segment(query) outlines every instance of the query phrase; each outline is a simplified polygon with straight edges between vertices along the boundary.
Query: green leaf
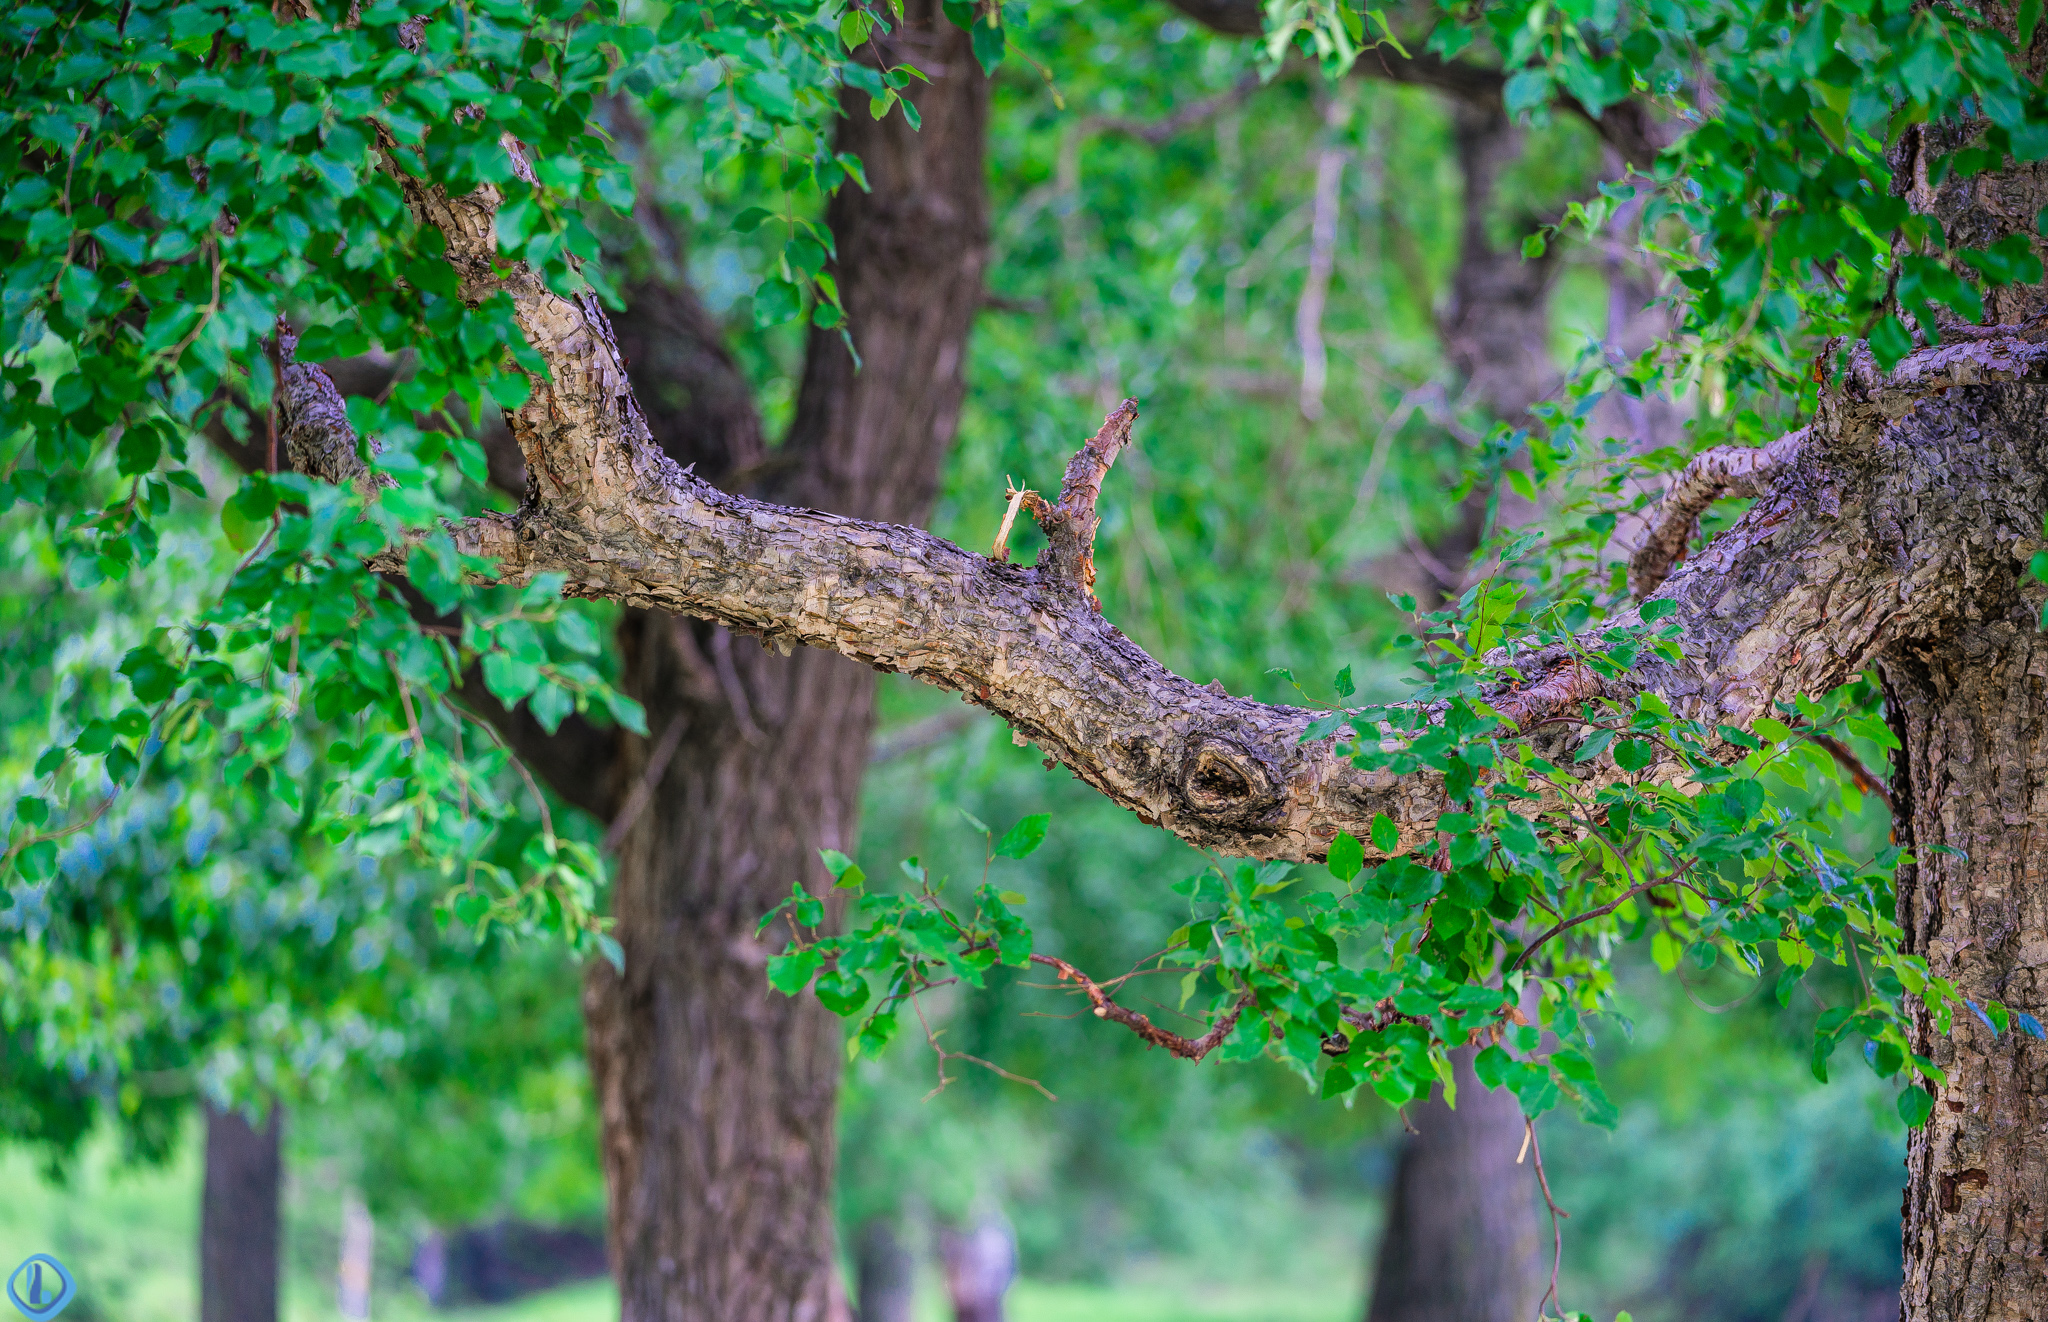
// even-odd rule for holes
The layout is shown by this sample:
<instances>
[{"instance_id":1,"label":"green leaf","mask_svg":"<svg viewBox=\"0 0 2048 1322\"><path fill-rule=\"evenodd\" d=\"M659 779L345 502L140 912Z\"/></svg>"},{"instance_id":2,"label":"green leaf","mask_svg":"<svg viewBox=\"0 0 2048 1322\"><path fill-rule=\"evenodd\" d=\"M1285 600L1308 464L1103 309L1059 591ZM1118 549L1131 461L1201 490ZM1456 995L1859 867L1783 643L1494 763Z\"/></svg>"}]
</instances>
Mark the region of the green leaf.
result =
<instances>
[{"instance_id":1,"label":"green leaf","mask_svg":"<svg viewBox=\"0 0 2048 1322\"><path fill-rule=\"evenodd\" d=\"M859 887L865 880L865 874L853 860L839 850L821 849L818 854L837 886L847 888Z\"/></svg>"},{"instance_id":2,"label":"green leaf","mask_svg":"<svg viewBox=\"0 0 2048 1322\"><path fill-rule=\"evenodd\" d=\"M1675 614L1678 609L1678 602L1668 598L1660 598L1645 603L1640 610L1640 618L1647 623L1652 623Z\"/></svg>"},{"instance_id":3,"label":"green leaf","mask_svg":"<svg viewBox=\"0 0 2048 1322\"><path fill-rule=\"evenodd\" d=\"M1881 369L1889 372L1912 348L1911 339L1904 326L1896 316L1886 316L1873 327L1868 337L1868 344Z\"/></svg>"},{"instance_id":4,"label":"green leaf","mask_svg":"<svg viewBox=\"0 0 2048 1322\"><path fill-rule=\"evenodd\" d=\"M998 897L1004 904L1014 906L1021 906L1028 903L1028 897L1019 892L1006 890L999 892Z\"/></svg>"},{"instance_id":5,"label":"green leaf","mask_svg":"<svg viewBox=\"0 0 2048 1322\"><path fill-rule=\"evenodd\" d=\"M1359 841L1347 832L1339 831L1329 844L1327 856L1327 865L1330 871L1339 881L1350 882L1363 868L1363 850Z\"/></svg>"},{"instance_id":6,"label":"green leaf","mask_svg":"<svg viewBox=\"0 0 2048 1322\"><path fill-rule=\"evenodd\" d=\"M1383 854L1393 855L1398 849L1400 840L1399 828L1385 813L1375 813L1370 830L1371 838L1376 850Z\"/></svg>"},{"instance_id":7,"label":"green leaf","mask_svg":"<svg viewBox=\"0 0 2048 1322\"><path fill-rule=\"evenodd\" d=\"M796 318L802 310L802 294L797 285L777 277L763 281L754 293L754 314L756 327L764 329L784 324Z\"/></svg>"},{"instance_id":8,"label":"green leaf","mask_svg":"<svg viewBox=\"0 0 2048 1322\"><path fill-rule=\"evenodd\" d=\"M831 970L817 977L814 990L818 999L827 1009L842 1016L849 1016L857 1012L868 1001L870 990L865 979L858 974L840 970Z\"/></svg>"},{"instance_id":9,"label":"green leaf","mask_svg":"<svg viewBox=\"0 0 2048 1322\"><path fill-rule=\"evenodd\" d=\"M794 996L803 990L821 964L821 954L813 948L769 958L767 962L768 979L771 986L786 995Z\"/></svg>"},{"instance_id":10,"label":"green leaf","mask_svg":"<svg viewBox=\"0 0 2048 1322\"><path fill-rule=\"evenodd\" d=\"M1654 747L1648 740L1628 739L1617 743L1614 748L1614 760L1621 769L1631 772L1640 771L1649 765L1654 759Z\"/></svg>"},{"instance_id":11,"label":"green leaf","mask_svg":"<svg viewBox=\"0 0 2048 1322\"><path fill-rule=\"evenodd\" d=\"M1342 698L1352 697L1356 690L1351 667L1347 665L1338 672L1335 681L1335 691Z\"/></svg>"},{"instance_id":12,"label":"green leaf","mask_svg":"<svg viewBox=\"0 0 2048 1322\"><path fill-rule=\"evenodd\" d=\"M1917 1086L1909 1086L1902 1090L1897 1099L1897 1112L1909 1129L1917 1129L1925 1125L1933 1109L1934 1097L1924 1088Z\"/></svg>"},{"instance_id":13,"label":"green leaf","mask_svg":"<svg viewBox=\"0 0 2048 1322\"><path fill-rule=\"evenodd\" d=\"M1044 840L1049 822L1049 814L1040 813L1028 816L1022 819L995 843L993 852L997 856L1020 860L1032 853Z\"/></svg>"}]
</instances>

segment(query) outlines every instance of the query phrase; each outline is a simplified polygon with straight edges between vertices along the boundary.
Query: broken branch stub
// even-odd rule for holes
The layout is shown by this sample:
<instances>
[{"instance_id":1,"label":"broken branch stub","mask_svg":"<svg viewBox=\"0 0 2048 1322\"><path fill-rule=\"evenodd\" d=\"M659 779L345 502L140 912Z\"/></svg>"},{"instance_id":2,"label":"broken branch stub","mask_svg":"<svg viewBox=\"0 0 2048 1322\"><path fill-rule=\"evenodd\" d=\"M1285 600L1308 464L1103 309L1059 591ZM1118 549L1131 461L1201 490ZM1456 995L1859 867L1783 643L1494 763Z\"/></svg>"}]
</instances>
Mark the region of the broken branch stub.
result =
<instances>
[{"instance_id":1,"label":"broken branch stub","mask_svg":"<svg viewBox=\"0 0 2048 1322\"><path fill-rule=\"evenodd\" d=\"M1121 449L1130 443L1130 431L1138 415L1137 401L1126 399L1106 417L1099 431L1074 454L1065 471L1058 505L1050 506L1034 495L1027 501L1049 543L1037 562L1041 571L1056 581L1071 583L1091 593L1094 582L1093 543L1100 520L1096 512L1102 484Z\"/></svg>"},{"instance_id":2,"label":"broken branch stub","mask_svg":"<svg viewBox=\"0 0 2048 1322\"><path fill-rule=\"evenodd\" d=\"M1215 693L1165 669L1105 619L1089 588L1100 488L1137 415L1126 400L1068 465L1058 506L1030 505L1050 542L1036 566L1005 564L911 527L853 519L734 496L681 469L654 444L597 300L555 295L526 264L495 252L495 188L455 199L396 170L397 152L386 155L421 223L443 230L465 301L508 296L522 333L548 367L509 418L533 482L519 511L466 518L447 528L459 551L496 559L492 582L515 584L559 572L569 594L710 619L779 647L814 646L964 694L1117 803L1195 845L1242 858L1320 860L1339 830L1364 843L1381 813L1398 829L1393 853L1429 848L1451 800L1442 771L1361 768L1331 736L1302 742L1318 712ZM1741 728L1792 700L1846 683L1885 642L1959 618L1972 585L2003 582L2038 544L2040 468L2034 452L1975 447L1937 424L1955 389L2039 377L2048 365L2048 327L2025 326L1916 352L1884 374L1861 352L1842 382L1824 394L1809 432L1752 452L1773 471L1699 471L1675 484L1663 523L1682 530L1719 492L1754 483L1757 506L1674 573L1656 592L1680 660L1637 650L1616 674L1598 675L1570 654L1611 650L1640 617L1623 610L1569 647L1524 659L1519 689L1493 684L1478 695L1586 787L1624 775L1607 754L1573 760L1587 703L1655 691L1678 718ZM1980 407L2023 411L2026 396L1986 390ZM402 546L370 558L375 569L403 570ZM1660 764L1641 775L1681 775Z\"/></svg>"}]
</instances>

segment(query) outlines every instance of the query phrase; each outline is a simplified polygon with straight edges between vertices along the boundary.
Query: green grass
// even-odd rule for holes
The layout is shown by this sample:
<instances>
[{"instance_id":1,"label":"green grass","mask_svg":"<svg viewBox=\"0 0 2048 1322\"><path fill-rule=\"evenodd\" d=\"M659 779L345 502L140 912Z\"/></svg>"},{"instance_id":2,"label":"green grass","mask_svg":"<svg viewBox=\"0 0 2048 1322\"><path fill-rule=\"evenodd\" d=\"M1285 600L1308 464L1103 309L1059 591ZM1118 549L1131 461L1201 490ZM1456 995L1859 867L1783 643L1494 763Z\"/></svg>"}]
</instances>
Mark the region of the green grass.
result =
<instances>
[{"instance_id":1,"label":"green grass","mask_svg":"<svg viewBox=\"0 0 2048 1322\"><path fill-rule=\"evenodd\" d=\"M192 1322L197 1314L197 1223L201 1174L197 1140L185 1144L166 1168L123 1168L113 1142L102 1137L88 1143L62 1186L43 1180L32 1157L16 1149L0 1152L0 1272L34 1252L49 1252L74 1273L81 1289L64 1322ZM1320 1268L1281 1282L1249 1280L1231 1271L1228 1280L1200 1279L1188 1263L1147 1264L1106 1285L1022 1279L1008 1297L1010 1322L1352 1322L1359 1314L1357 1246L1347 1237L1317 1255ZM406 1278L405 1234L380 1225L373 1322L615 1322L616 1293L609 1281L591 1281L538 1294L501 1306L435 1312ZM317 1168L292 1172L288 1195L283 1322L338 1322L331 1280L340 1189ZM919 1322L945 1322L943 1292L934 1273L920 1292Z\"/></svg>"}]
</instances>

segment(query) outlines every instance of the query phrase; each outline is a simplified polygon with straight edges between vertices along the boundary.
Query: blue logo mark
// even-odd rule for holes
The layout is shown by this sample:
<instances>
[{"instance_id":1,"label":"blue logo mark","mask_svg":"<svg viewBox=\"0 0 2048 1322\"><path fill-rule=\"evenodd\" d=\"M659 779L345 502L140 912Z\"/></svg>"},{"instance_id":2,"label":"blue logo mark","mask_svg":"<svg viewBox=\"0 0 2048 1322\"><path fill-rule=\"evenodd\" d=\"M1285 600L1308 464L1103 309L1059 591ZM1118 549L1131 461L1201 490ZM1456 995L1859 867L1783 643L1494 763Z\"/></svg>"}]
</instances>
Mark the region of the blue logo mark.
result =
<instances>
[{"instance_id":1,"label":"blue logo mark","mask_svg":"<svg viewBox=\"0 0 2048 1322\"><path fill-rule=\"evenodd\" d=\"M7 1279L7 1293L14 1305L32 1322L50 1322L74 1299L77 1284L68 1271L54 1258L45 1254L34 1254L20 1264Z\"/></svg>"}]
</instances>

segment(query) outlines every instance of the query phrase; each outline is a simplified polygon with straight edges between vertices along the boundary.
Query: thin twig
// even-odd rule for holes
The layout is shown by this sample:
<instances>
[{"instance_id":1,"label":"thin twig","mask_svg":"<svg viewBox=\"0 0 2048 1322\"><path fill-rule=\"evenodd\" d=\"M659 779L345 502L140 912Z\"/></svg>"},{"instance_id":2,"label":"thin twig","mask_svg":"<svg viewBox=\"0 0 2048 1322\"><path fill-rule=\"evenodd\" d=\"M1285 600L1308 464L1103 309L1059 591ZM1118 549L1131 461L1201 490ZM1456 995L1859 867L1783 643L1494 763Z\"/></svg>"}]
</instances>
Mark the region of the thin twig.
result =
<instances>
[{"instance_id":1,"label":"thin twig","mask_svg":"<svg viewBox=\"0 0 2048 1322\"><path fill-rule=\"evenodd\" d=\"M1658 886L1677 882L1697 863L1696 859L1687 862L1674 872L1631 887L1609 903L1561 922L1546 931L1527 947L1508 970L1510 975L1519 970L1535 951L1548 941L1570 928L1610 913L1623 903Z\"/></svg>"},{"instance_id":2,"label":"thin twig","mask_svg":"<svg viewBox=\"0 0 2048 1322\"><path fill-rule=\"evenodd\" d=\"M1547 1294L1539 1306L1538 1322L1546 1316L1549 1305L1558 1304L1561 1313L1561 1303L1558 1298L1558 1283L1562 1253L1560 1218L1568 1218L1569 1214L1558 1207L1552 1196L1540 1151L1540 1143L1535 1137L1533 1120L1525 1117L1525 1144L1533 1157L1536 1175L1550 1215L1554 1244L1554 1255Z\"/></svg>"},{"instance_id":3,"label":"thin twig","mask_svg":"<svg viewBox=\"0 0 2048 1322\"><path fill-rule=\"evenodd\" d=\"M1248 994L1242 997L1201 1037L1192 1039L1159 1027L1145 1015L1116 1004L1102 984L1096 982L1066 961L1033 952L1030 961L1056 969L1062 978L1077 982L1090 999L1096 1016L1121 1024L1152 1045L1161 1046L1177 1057L1198 1062L1223 1041L1235 1026L1244 1010L1252 1004L1254 998Z\"/></svg>"}]
</instances>

